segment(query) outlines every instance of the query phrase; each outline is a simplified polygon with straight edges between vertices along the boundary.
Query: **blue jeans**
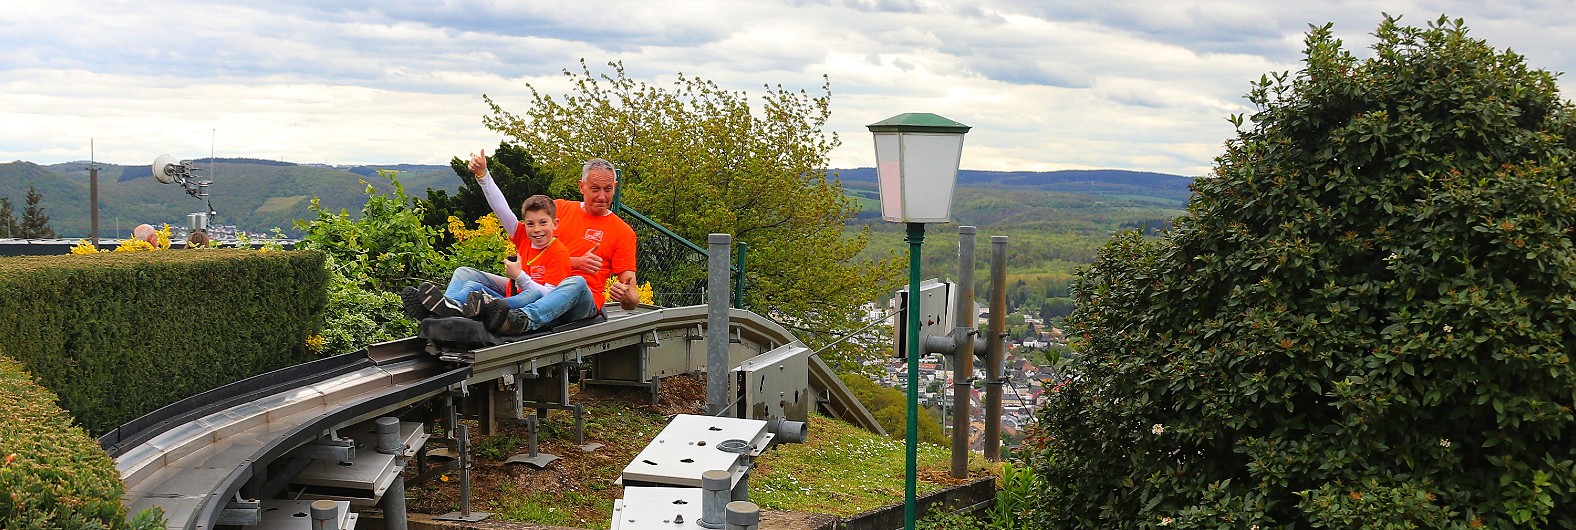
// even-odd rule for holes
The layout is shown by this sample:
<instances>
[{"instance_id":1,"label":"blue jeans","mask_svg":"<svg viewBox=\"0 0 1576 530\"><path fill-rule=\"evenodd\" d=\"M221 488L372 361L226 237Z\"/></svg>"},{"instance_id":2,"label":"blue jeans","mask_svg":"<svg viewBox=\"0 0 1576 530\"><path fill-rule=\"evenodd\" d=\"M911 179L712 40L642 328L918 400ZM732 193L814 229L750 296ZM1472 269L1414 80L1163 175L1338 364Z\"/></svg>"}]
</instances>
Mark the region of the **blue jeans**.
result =
<instances>
[{"instance_id":1,"label":"blue jeans","mask_svg":"<svg viewBox=\"0 0 1576 530\"><path fill-rule=\"evenodd\" d=\"M584 278L579 276L569 276L545 295L529 289L510 297L504 295L508 280L502 276L467 267L460 267L454 272L444 295L462 306L471 291L480 291L492 297L506 300L511 309L520 309L529 317L530 323L527 329L532 330L554 324L584 319L596 315L598 311L594 299Z\"/></svg>"}]
</instances>

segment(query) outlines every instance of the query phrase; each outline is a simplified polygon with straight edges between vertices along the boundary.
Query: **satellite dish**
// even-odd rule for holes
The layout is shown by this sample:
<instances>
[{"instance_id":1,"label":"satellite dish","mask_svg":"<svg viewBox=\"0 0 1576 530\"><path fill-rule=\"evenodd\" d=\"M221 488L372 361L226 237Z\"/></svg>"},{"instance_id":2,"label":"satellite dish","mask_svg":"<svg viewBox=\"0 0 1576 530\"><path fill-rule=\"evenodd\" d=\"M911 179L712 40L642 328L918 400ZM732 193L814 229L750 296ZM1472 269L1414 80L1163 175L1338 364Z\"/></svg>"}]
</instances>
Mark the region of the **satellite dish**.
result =
<instances>
[{"instance_id":1,"label":"satellite dish","mask_svg":"<svg viewBox=\"0 0 1576 530\"><path fill-rule=\"evenodd\" d=\"M161 183L168 184L175 182L182 171L182 164L179 159L167 154L164 154L157 157L151 166L153 176Z\"/></svg>"}]
</instances>

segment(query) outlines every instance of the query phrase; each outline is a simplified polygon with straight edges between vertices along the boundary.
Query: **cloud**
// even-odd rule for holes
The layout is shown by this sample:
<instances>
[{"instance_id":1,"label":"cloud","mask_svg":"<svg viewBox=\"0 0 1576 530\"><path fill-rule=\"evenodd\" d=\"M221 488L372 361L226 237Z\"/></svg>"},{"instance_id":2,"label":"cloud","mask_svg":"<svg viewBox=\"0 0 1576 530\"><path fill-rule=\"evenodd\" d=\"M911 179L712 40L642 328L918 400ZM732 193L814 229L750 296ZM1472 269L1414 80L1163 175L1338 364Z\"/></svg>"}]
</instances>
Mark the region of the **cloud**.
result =
<instances>
[{"instance_id":1,"label":"cloud","mask_svg":"<svg viewBox=\"0 0 1576 530\"><path fill-rule=\"evenodd\" d=\"M831 155L834 167L869 166L874 156L864 125L907 111L935 112L972 125L963 164L981 169L1120 168L1203 175L1232 131L1225 116L1246 110L1248 83L1266 72L1297 70L1307 25L1333 22L1347 49L1364 56L1382 12L1404 15L1407 24L1422 25L1445 13L1466 18L1473 35L1526 55L1531 66L1568 72L1576 61L1576 12L1562 4L1531 0L1485 4L1463 0L1361 0L1296 4L1214 0L1139 3L1068 0L986 0L958 3L929 0L874 0L522 2L463 0L416 2L267 0L238 4L193 0L153 0L138 3L20 0L0 14L0 115L0 157L48 163L86 158L87 138L97 138L101 160L139 164L160 152L201 157L214 135L221 155L337 163L442 162L500 139L481 125L481 93L518 112L530 102L526 83L549 95L569 90L561 71L585 59L595 73L620 60L630 77L665 87L681 73L754 94L767 85L818 93L824 74L831 81L833 115L826 128L844 141Z\"/></svg>"}]
</instances>

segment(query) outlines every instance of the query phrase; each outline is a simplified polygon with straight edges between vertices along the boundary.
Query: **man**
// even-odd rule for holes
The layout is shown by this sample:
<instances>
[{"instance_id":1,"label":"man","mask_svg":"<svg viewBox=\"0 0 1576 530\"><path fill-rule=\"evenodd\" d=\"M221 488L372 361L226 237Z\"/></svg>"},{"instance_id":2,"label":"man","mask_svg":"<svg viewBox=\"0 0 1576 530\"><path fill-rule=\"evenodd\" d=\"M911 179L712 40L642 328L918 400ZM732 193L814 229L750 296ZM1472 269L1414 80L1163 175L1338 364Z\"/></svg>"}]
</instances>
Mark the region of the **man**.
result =
<instances>
[{"instance_id":1,"label":"man","mask_svg":"<svg viewBox=\"0 0 1576 530\"><path fill-rule=\"evenodd\" d=\"M134 228L134 239L142 240L148 243L151 247L155 249L159 248L159 240L157 232L155 228L148 224L140 224Z\"/></svg>"},{"instance_id":2,"label":"man","mask_svg":"<svg viewBox=\"0 0 1576 530\"><path fill-rule=\"evenodd\" d=\"M601 158L592 158L583 164L579 187L583 201L556 200L558 213L557 237L569 247L572 274L585 278L600 308L605 303L603 291L605 285L608 297L627 310L635 308L640 301L636 281L636 237L631 227L611 211L611 204L617 188L616 170L611 163Z\"/></svg>"}]
</instances>

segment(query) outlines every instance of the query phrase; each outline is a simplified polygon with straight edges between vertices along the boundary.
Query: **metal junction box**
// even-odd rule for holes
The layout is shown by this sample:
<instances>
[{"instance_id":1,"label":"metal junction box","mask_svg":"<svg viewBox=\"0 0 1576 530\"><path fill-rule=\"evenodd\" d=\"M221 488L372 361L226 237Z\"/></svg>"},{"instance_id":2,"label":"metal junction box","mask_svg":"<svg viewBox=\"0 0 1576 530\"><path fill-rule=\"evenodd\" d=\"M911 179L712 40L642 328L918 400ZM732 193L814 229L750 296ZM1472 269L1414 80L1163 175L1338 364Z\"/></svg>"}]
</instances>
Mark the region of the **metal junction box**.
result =
<instances>
[{"instance_id":1,"label":"metal junction box","mask_svg":"<svg viewBox=\"0 0 1576 530\"><path fill-rule=\"evenodd\" d=\"M919 313L920 339L922 344L926 335L943 336L951 332L953 325L951 310L956 293L951 282L931 279L921 282L919 288ZM909 292L908 287L898 290L893 300L895 312L894 333L894 351L899 358L906 358L906 346L908 318L907 313Z\"/></svg>"},{"instance_id":2,"label":"metal junction box","mask_svg":"<svg viewBox=\"0 0 1576 530\"><path fill-rule=\"evenodd\" d=\"M815 404L815 399L810 389L809 372L809 358L811 350L800 342L796 341L745 361L736 370L737 383L735 387L740 399L736 416L759 420L782 419L799 422L807 421L808 412Z\"/></svg>"},{"instance_id":3,"label":"metal junction box","mask_svg":"<svg viewBox=\"0 0 1576 530\"><path fill-rule=\"evenodd\" d=\"M767 432L767 421L682 414L676 416L628 465L622 473L621 480L625 486L677 486L698 488L702 487L702 473L712 470L722 470L732 474L731 484L737 485L749 468L749 459L757 456L768 446L774 435Z\"/></svg>"}]
</instances>

